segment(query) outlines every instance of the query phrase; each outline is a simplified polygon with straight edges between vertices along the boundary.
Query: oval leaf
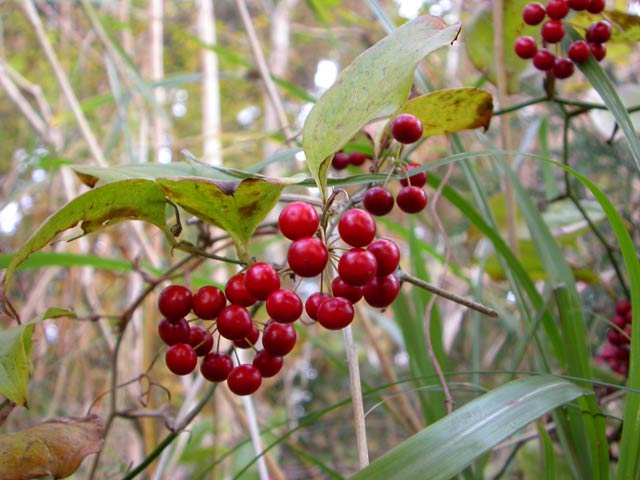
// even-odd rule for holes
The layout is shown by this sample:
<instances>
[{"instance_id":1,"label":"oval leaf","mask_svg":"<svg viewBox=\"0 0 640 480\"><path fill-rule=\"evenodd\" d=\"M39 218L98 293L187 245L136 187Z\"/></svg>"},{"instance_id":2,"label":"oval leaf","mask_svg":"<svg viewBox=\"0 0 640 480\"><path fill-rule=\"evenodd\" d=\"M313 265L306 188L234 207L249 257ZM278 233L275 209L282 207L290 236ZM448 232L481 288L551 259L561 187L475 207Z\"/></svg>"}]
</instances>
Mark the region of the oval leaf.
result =
<instances>
[{"instance_id":1,"label":"oval leaf","mask_svg":"<svg viewBox=\"0 0 640 480\"><path fill-rule=\"evenodd\" d=\"M416 66L420 60L433 51L454 41L460 29L459 25L447 27L440 18L424 15L410 21L364 52L342 71L334 85L323 94L311 111L305 122L302 135L302 143L309 168L324 198L326 191L326 180L330 157L344 145L361 129L372 120L390 115L397 111L406 100L410 90Z\"/></svg>"},{"instance_id":2,"label":"oval leaf","mask_svg":"<svg viewBox=\"0 0 640 480\"><path fill-rule=\"evenodd\" d=\"M31 368L31 358L32 342L31 338L34 328L34 324L26 324L10 328L0 331L0 394L16 404L24 406L27 404L28 384ZM4 478L1 474L0 478Z\"/></svg>"},{"instance_id":3,"label":"oval leaf","mask_svg":"<svg viewBox=\"0 0 640 480\"><path fill-rule=\"evenodd\" d=\"M407 440L353 476L354 480L399 479L428 478L432 480L446 480L452 478L467 467L473 460L490 450L505 439L547 412L580 396L590 393L565 380L549 376L534 376L510 382L470 402Z\"/></svg>"}]
</instances>

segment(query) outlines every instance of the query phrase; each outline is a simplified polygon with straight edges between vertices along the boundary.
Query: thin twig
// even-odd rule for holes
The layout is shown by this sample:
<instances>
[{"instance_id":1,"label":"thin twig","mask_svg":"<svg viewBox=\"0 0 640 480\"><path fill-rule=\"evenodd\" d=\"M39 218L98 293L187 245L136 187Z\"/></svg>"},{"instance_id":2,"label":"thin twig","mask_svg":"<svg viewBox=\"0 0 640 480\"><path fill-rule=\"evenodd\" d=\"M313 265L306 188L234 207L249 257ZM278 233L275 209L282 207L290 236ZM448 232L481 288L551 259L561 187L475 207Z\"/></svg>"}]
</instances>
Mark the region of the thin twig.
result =
<instances>
[{"instance_id":1,"label":"thin twig","mask_svg":"<svg viewBox=\"0 0 640 480\"><path fill-rule=\"evenodd\" d=\"M359 466L361 469L366 467L369 463L364 407L359 368L356 346L353 339L351 324L343 329L343 333L344 339L350 378L350 390L354 415L357 451L358 451Z\"/></svg>"}]
</instances>

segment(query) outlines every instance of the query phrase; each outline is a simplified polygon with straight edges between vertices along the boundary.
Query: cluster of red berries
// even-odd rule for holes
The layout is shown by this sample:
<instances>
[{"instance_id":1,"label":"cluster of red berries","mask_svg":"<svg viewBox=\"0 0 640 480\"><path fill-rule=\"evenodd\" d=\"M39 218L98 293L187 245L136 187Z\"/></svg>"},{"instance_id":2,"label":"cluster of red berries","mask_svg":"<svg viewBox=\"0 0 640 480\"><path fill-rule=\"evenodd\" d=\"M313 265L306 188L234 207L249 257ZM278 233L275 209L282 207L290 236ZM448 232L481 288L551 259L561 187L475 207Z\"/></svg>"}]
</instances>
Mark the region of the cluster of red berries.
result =
<instances>
[{"instance_id":1,"label":"cluster of red berries","mask_svg":"<svg viewBox=\"0 0 640 480\"><path fill-rule=\"evenodd\" d=\"M557 44L565 37L565 29L563 20L568 14L570 10L581 11L585 10L594 14L601 13L605 7L605 0L548 0L546 6L536 2L529 3L523 8L522 16L525 23L532 26L541 25L541 36L543 45L540 49L535 39L530 36L521 36L515 41L514 50L519 57L525 59L531 59L533 64L537 69L547 72L560 80L570 77L575 71L575 64L585 63L592 55L599 62L606 56L605 43L611 38L612 28L610 23L603 20L592 23L586 31L584 40L578 40L571 43L567 50L567 58L554 54L546 45L551 44Z\"/></svg>"},{"instance_id":2,"label":"cluster of red berries","mask_svg":"<svg viewBox=\"0 0 640 480\"><path fill-rule=\"evenodd\" d=\"M629 369L630 351L631 321L631 305L629 301L625 300L619 300L615 305L615 313L611 320L611 327L608 333L606 342L605 342L599 355L596 360L597 363L606 363L615 372L626 377Z\"/></svg>"},{"instance_id":3,"label":"cluster of red berries","mask_svg":"<svg viewBox=\"0 0 640 480\"><path fill-rule=\"evenodd\" d=\"M341 151L336 153L332 159L331 166L336 170L341 170L345 169L348 165L361 166L366 160L370 160L370 157L360 152L356 151L347 153Z\"/></svg>"},{"instance_id":4,"label":"cluster of red berries","mask_svg":"<svg viewBox=\"0 0 640 480\"><path fill-rule=\"evenodd\" d=\"M208 381L226 382L230 390L237 395L249 395L260 387L263 378L275 376L282 369L283 359L295 346L297 335L293 323L300 318L305 310L308 316L327 329L338 330L350 324L354 317L353 304L363 298L372 306L382 308L388 306L398 295L400 284L394 273L399 264L400 253L396 243L386 239L374 240L377 225L369 213L360 209L350 209L343 214L338 223L339 236L350 248L340 258L337 265L338 275L331 284L332 295L320 291L311 295L304 304L296 292L282 287L280 273L270 264L261 262L253 264L228 280L223 291L212 285L202 287L194 293L182 285L171 285L162 290L158 298L158 308L163 317L158 326L159 336L168 347L165 356L165 362L170 371L178 375L186 375L196 370L198 357L202 357L200 372ZM313 206L304 202L293 202L283 209L278 220L279 229L285 237L293 241L289 248L287 257L288 269L298 276L305 278L314 277L324 272L335 249L330 250L318 236L319 218ZM253 349L255 353L252 363L235 363L230 355L219 351L220 337L231 341L234 348ZM269 320L263 324L255 320L247 308L263 301ZM207 328L195 323L197 319L211 323ZM219 338L214 352L214 336L216 332ZM196 318L187 320L192 313Z\"/></svg>"}]
</instances>

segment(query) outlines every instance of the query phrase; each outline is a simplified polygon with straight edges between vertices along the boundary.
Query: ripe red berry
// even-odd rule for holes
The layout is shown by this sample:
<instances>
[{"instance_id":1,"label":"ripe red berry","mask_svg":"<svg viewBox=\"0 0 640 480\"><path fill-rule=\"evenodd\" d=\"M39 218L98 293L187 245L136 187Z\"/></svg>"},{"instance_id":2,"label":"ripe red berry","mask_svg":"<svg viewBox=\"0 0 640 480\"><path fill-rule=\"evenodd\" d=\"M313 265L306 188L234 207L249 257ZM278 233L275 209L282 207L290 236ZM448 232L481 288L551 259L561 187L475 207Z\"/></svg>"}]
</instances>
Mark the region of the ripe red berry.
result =
<instances>
[{"instance_id":1,"label":"ripe red berry","mask_svg":"<svg viewBox=\"0 0 640 480\"><path fill-rule=\"evenodd\" d=\"M533 57L532 61L534 66L538 69L544 71L552 69L554 65L555 61L555 55L546 48L540 48Z\"/></svg>"},{"instance_id":2,"label":"ripe red berry","mask_svg":"<svg viewBox=\"0 0 640 480\"><path fill-rule=\"evenodd\" d=\"M629 338L623 333L615 329L610 329L607 337L609 342L614 345L623 345L629 343Z\"/></svg>"},{"instance_id":3,"label":"ripe red berry","mask_svg":"<svg viewBox=\"0 0 640 480\"><path fill-rule=\"evenodd\" d=\"M414 186L408 186L401 189L396 198L396 202L401 210L406 213L413 214L420 212L426 208L428 200L426 193L422 188Z\"/></svg>"},{"instance_id":4,"label":"ripe red berry","mask_svg":"<svg viewBox=\"0 0 640 480\"><path fill-rule=\"evenodd\" d=\"M415 186L422 187L426 184L427 180L427 173L423 171L416 173L411 174L411 170L415 169L420 167L420 165L415 163L410 163L406 165L406 171L409 176L408 180L406 177L401 179L400 182L402 186L408 186L409 184Z\"/></svg>"},{"instance_id":5,"label":"ripe red berry","mask_svg":"<svg viewBox=\"0 0 640 480\"><path fill-rule=\"evenodd\" d=\"M240 340L250 335L253 325L252 319L248 311L243 306L231 304L223 309L218 316L217 321L217 325L218 331L221 336L230 340Z\"/></svg>"},{"instance_id":6,"label":"ripe red berry","mask_svg":"<svg viewBox=\"0 0 640 480\"><path fill-rule=\"evenodd\" d=\"M233 369L233 361L229 355L222 353L214 353L216 352L205 355L200 366L200 371L204 378L212 382L221 382L226 380Z\"/></svg>"},{"instance_id":7,"label":"ripe red berry","mask_svg":"<svg viewBox=\"0 0 640 480\"><path fill-rule=\"evenodd\" d=\"M336 297L327 300L320 305L317 314L317 321L324 327L330 330L339 330L347 326L352 323L354 316L354 310L352 304L346 298Z\"/></svg>"},{"instance_id":8,"label":"ripe red berry","mask_svg":"<svg viewBox=\"0 0 640 480\"><path fill-rule=\"evenodd\" d=\"M209 353L213 347L213 338L211 333L204 327L197 325L192 325L190 328L190 335L187 343L194 348L197 356L203 356Z\"/></svg>"},{"instance_id":9,"label":"ripe red berry","mask_svg":"<svg viewBox=\"0 0 640 480\"><path fill-rule=\"evenodd\" d=\"M277 272L270 264L259 262L250 266L245 273L244 282L247 289L251 295L260 300L266 300L270 293L280 288L280 279Z\"/></svg>"},{"instance_id":10,"label":"ripe red berry","mask_svg":"<svg viewBox=\"0 0 640 480\"><path fill-rule=\"evenodd\" d=\"M219 313L226 304L226 299L224 293L218 288L210 285L201 287L193 296L192 303L193 312L202 320L212 320L216 318Z\"/></svg>"},{"instance_id":11,"label":"ripe red berry","mask_svg":"<svg viewBox=\"0 0 640 480\"><path fill-rule=\"evenodd\" d=\"M291 245L289 249L287 258L289 266L295 274L305 278L317 276L323 271L328 261L328 252L326 247L321 240L315 237L306 237L295 240Z\"/></svg>"},{"instance_id":12,"label":"ripe red berry","mask_svg":"<svg viewBox=\"0 0 640 480\"><path fill-rule=\"evenodd\" d=\"M280 356L275 356L264 350L257 352L252 363L259 371L264 378L274 377L282 368L283 364L283 358Z\"/></svg>"},{"instance_id":13,"label":"ripe red berry","mask_svg":"<svg viewBox=\"0 0 640 480\"><path fill-rule=\"evenodd\" d=\"M363 200L363 206L370 214L378 216L383 216L389 213L393 208L395 201L392 194L389 191L382 187L373 187L366 190Z\"/></svg>"},{"instance_id":14,"label":"ripe red berry","mask_svg":"<svg viewBox=\"0 0 640 480\"><path fill-rule=\"evenodd\" d=\"M555 77L559 79L564 79L569 78L575 72L575 67L572 61L563 57L556 58L552 72Z\"/></svg>"},{"instance_id":15,"label":"ripe red berry","mask_svg":"<svg viewBox=\"0 0 640 480\"><path fill-rule=\"evenodd\" d=\"M541 30L541 35L544 41L548 43L557 43L561 41L565 34L564 26L561 20L549 20L542 25Z\"/></svg>"},{"instance_id":16,"label":"ripe red berry","mask_svg":"<svg viewBox=\"0 0 640 480\"><path fill-rule=\"evenodd\" d=\"M276 321L286 323L290 323L295 321L302 315L303 309L303 305L299 296L293 291L285 289L279 289L270 294L266 301L266 310L270 317Z\"/></svg>"},{"instance_id":17,"label":"ripe red berry","mask_svg":"<svg viewBox=\"0 0 640 480\"><path fill-rule=\"evenodd\" d=\"M192 372L196 368L197 362L197 356L195 351L190 345L183 343L178 343L169 347L165 355L165 362L170 371L177 375L186 375Z\"/></svg>"},{"instance_id":18,"label":"ripe red berry","mask_svg":"<svg viewBox=\"0 0 640 480\"><path fill-rule=\"evenodd\" d=\"M608 41L611 37L612 33L612 28L610 22L604 21L598 21L591 24L587 31L587 38L589 38L589 41L597 43L604 43Z\"/></svg>"},{"instance_id":19,"label":"ripe red berry","mask_svg":"<svg viewBox=\"0 0 640 480\"><path fill-rule=\"evenodd\" d=\"M377 308L383 308L389 306L396 298L400 289L400 284L394 273L383 277L376 277L364 286L364 300L370 305Z\"/></svg>"},{"instance_id":20,"label":"ripe red berry","mask_svg":"<svg viewBox=\"0 0 640 480\"><path fill-rule=\"evenodd\" d=\"M591 0L588 6L587 5L587 10L589 13L596 14L601 13L605 8L605 0Z\"/></svg>"},{"instance_id":21,"label":"ripe red berry","mask_svg":"<svg viewBox=\"0 0 640 480\"><path fill-rule=\"evenodd\" d=\"M362 286L372 279L376 275L377 269L377 264L376 257L370 252L361 248L352 248L342 255L338 263L338 273L345 283L352 286Z\"/></svg>"},{"instance_id":22,"label":"ripe red berry","mask_svg":"<svg viewBox=\"0 0 640 480\"><path fill-rule=\"evenodd\" d=\"M331 164L333 168L337 170L341 170L345 168L349 165L350 161L349 155L343 152L337 152L334 156Z\"/></svg>"},{"instance_id":23,"label":"ripe red berry","mask_svg":"<svg viewBox=\"0 0 640 480\"><path fill-rule=\"evenodd\" d=\"M249 349L255 346L258 340L260 335L260 331L254 323L249 334L245 338L238 340L234 340L234 346L238 348L245 349Z\"/></svg>"},{"instance_id":24,"label":"ripe red berry","mask_svg":"<svg viewBox=\"0 0 640 480\"><path fill-rule=\"evenodd\" d=\"M569 58L575 63L582 63L586 62L589 58L591 53L589 47L588 43L582 40L579 40L572 43L569 47L567 53Z\"/></svg>"},{"instance_id":25,"label":"ripe red berry","mask_svg":"<svg viewBox=\"0 0 640 480\"><path fill-rule=\"evenodd\" d=\"M631 304L628 300L624 299L621 299L616 302L615 306L615 310L617 314L622 316L627 314L631 309Z\"/></svg>"},{"instance_id":26,"label":"ripe red berry","mask_svg":"<svg viewBox=\"0 0 640 480\"><path fill-rule=\"evenodd\" d=\"M278 226L282 234L287 238L291 240L295 240L300 238L313 236L317 231L319 224L319 219L316 211L313 206L305 202L296 201L291 203L284 208L280 214L278 221Z\"/></svg>"},{"instance_id":27,"label":"ripe red berry","mask_svg":"<svg viewBox=\"0 0 640 480\"><path fill-rule=\"evenodd\" d=\"M586 9L590 3L591 0L568 0L568 3L571 9L578 11L581 11Z\"/></svg>"},{"instance_id":28,"label":"ripe red berry","mask_svg":"<svg viewBox=\"0 0 640 480\"><path fill-rule=\"evenodd\" d=\"M243 273L238 273L230 278L225 285L225 293L227 298L231 304L247 307L253 305L257 300L246 288L244 280L245 274Z\"/></svg>"},{"instance_id":29,"label":"ripe red berry","mask_svg":"<svg viewBox=\"0 0 640 480\"><path fill-rule=\"evenodd\" d=\"M192 293L187 287L180 285L169 285L162 290L158 298L158 308L161 314L170 321L177 321L188 315L190 313L192 306Z\"/></svg>"},{"instance_id":30,"label":"ripe red berry","mask_svg":"<svg viewBox=\"0 0 640 480\"><path fill-rule=\"evenodd\" d=\"M313 320L317 320L317 310L320 304L331 297L327 293L319 292L315 292L306 299L305 304L305 309L307 316Z\"/></svg>"},{"instance_id":31,"label":"ripe red berry","mask_svg":"<svg viewBox=\"0 0 640 480\"><path fill-rule=\"evenodd\" d=\"M536 2L531 2L524 7L522 14L523 19L526 24L534 26L540 24L544 19L546 14L544 6L540 3Z\"/></svg>"},{"instance_id":32,"label":"ripe red berry","mask_svg":"<svg viewBox=\"0 0 640 480\"><path fill-rule=\"evenodd\" d=\"M545 10L547 15L552 19L559 20L563 18L568 14L569 10L569 4L564 0L548 0Z\"/></svg>"},{"instance_id":33,"label":"ripe red berry","mask_svg":"<svg viewBox=\"0 0 640 480\"><path fill-rule=\"evenodd\" d=\"M227 379L227 385L230 391L237 395L242 396L249 395L257 391L262 383L262 376L259 370L252 364L243 364L235 367L230 373Z\"/></svg>"},{"instance_id":34,"label":"ripe red berry","mask_svg":"<svg viewBox=\"0 0 640 480\"><path fill-rule=\"evenodd\" d=\"M338 276L333 279L331 284L331 288L333 296L347 299L350 303L355 304L362 298L363 294L363 286L353 286L346 283L342 278Z\"/></svg>"},{"instance_id":35,"label":"ripe red berry","mask_svg":"<svg viewBox=\"0 0 640 480\"><path fill-rule=\"evenodd\" d=\"M351 152L349 155L349 161L352 165L357 166L359 166L363 164L369 157L368 157L364 154L360 152Z\"/></svg>"},{"instance_id":36,"label":"ripe red berry","mask_svg":"<svg viewBox=\"0 0 640 480\"><path fill-rule=\"evenodd\" d=\"M625 316L617 315L616 315L611 319L611 323L621 329L625 328L628 322L627 321Z\"/></svg>"},{"instance_id":37,"label":"ripe red berry","mask_svg":"<svg viewBox=\"0 0 640 480\"><path fill-rule=\"evenodd\" d=\"M262 338L263 348L273 355L276 356L286 356L294 347L297 339L297 335L293 324L289 323L271 322L265 327Z\"/></svg>"},{"instance_id":38,"label":"ripe red berry","mask_svg":"<svg viewBox=\"0 0 640 480\"><path fill-rule=\"evenodd\" d=\"M530 36L522 36L517 38L514 44L514 51L520 58L525 59L530 59L534 56L537 51L537 46L536 42L534 38Z\"/></svg>"},{"instance_id":39,"label":"ripe red berry","mask_svg":"<svg viewBox=\"0 0 640 480\"><path fill-rule=\"evenodd\" d=\"M400 251L396 243L391 240L383 238L384 239L377 239L368 246L367 250L375 256L377 263L377 269L376 276L385 276L394 272L398 267L400 259Z\"/></svg>"},{"instance_id":40,"label":"ripe red berry","mask_svg":"<svg viewBox=\"0 0 640 480\"><path fill-rule=\"evenodd\" d=\"M376 231L376 224L371 214L364 210L355 208L346 211L339 220L338 227L339 234L343 241L353 247L363 247L369 244L374 239Z\"/></svg>"},{"instance_id":41,"label":"ripe red berry","mask_svg":"<svg viewBox=\"0 0 640 480\"><path fill-rule=\"evenodd\" d=\"M391 121L390 130L394 139L400 143L409 144L416 142L421 138L423 131L423 126L421 121L415 116L411 114L405 113L397 116Z\"/></svg>"},{"instance_id":42,"label":"ripe red berry","mask_svg":"<svg viewBox=\"0 0 640 480\"><path fill-rule=\"evenodd\" d=\"M184 318L171 322L164 317L158 324L158 333L162 341L167 345L173 345L179 343L187 343L189 339L190 327L188 322Z\"/></svg>"},{"instance_id":43,"label":"ripe red berry","mask_svg":"<svg viewBox=\"0 0 640 480\"><path fill-rule=\"evenodd\" d=\"M590 45L589 46L591 53L598 62L605 58L606 54L606 48L604 44L592 42L588 44Z\"/></svg>"}]
</instances>

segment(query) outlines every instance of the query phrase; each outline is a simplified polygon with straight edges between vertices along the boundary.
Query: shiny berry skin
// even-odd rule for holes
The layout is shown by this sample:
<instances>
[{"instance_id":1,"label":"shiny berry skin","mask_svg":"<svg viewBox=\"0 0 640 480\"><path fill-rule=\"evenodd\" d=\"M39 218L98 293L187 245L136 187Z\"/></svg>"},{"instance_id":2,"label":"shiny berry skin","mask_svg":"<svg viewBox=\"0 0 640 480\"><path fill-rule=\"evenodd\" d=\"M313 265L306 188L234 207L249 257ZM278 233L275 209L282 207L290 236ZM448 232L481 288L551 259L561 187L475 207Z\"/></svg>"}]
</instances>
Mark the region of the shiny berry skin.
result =
<instances>
[{"instance_id":1,"label":"shiny berry skin","mask_svg":"<svg viewBox=\"0 0 640 480\"><path fill-rule=\"evenodd\" d=\"M400 258L400 251L396 243L391 240L383 238L384 239L377 239L368 246L367 250L375 256L377 264L376 276L385 276L395 272L399 264Z\"/></svg>"},{"instance_id":2,"label":"shiny berry skin","mask_svg":"<svg viewBox=\"0 0 640 480\"><path fill-rule=\"evenodd\" d=\"M601 13L605 8L605 0L591 0L588 6L587 5L587 10L589 13L596 14Z\"/></svg>"},{"instance_id":3,"label":"shiny berry skin","mask_svg":"<svg viewBox=\"0 0 640 480\"><path fill-rule=\"evenodd\" d=\"M415 163L411 163L406 166L407 173L410 178L401 178L400 182L402 186L408 186L409 184L415 186L422 187L426 184L427 180L427 174L425 171L411 174L411 170L415 169L420 167L420 165Z\"/></svg>"},{"instance_id":4,"label":"shiny berry skin","mask_svg":"<svg viewBox=\"0 0 640 480\"><path fill-rule=\"evenodd\" d=\"M364 298L367 303L373 307L382 308L389 306L396 298L400 289L400 284L398 278L393 274L382 277L376 277L364 286Z\"/></svg>"},{"instance_id":5,"label":"shiny berry skin","mask_svg":"<svg viewBox=\"0 0 640 480\"><path fill-rule=\"evenodd\" d=\"M239 340L243 339L249 335L253 326L253 321L248 311L244 307L237 305L229 305L222 310L218 316L217 321L217 326L219 334L223 337L230 340Z\"/></svg>"},{"instance_id":6,"label":"shiny berry skin","mask_svg":"<svg viewBox=\"0 0 640 480\"><path fill-rule=\"evenodd\" d=\"M564 0L548 0L545 10L547 16L553 19L559 20L563 18L568 14L569 10L569 4Z\"/></svg>"},{"instance_id":7,"label":"shiny berry skin","mask_svg":"<svg viewBox=\"0 0 640 480\"><path fill-rule=\"evenodd\" d=\"M376 223L370 213L361 209L355 208L346 211L339 220L338 227L339 234L343 241L353 247L363 247L368 245L374 239L376 231Z\"/></svg>"},{"instance_id":8,"label":"shiny berry skin","mask_svg":"<svg viewBox=\"0 0 640 480\"><path fill-rule=\"evenodd\" d=\"M186 375L192 372L196 368L197 362L197 356L195 350L190 345L183 343L178 343L169 347L165 355L165 362L170 371L177 375Z\"/></svg>"},{"instance_id":9,"label":"shiny berry skin","mask_svg":"<svg viewBox=\"0 0 640 480\"><path fill-rule=\"evenodd\" d=\"M592 42L589 45L589 46L591 53L598 62L599 62L605 58L606 54L606 48L604 44Z\"/></svg>"},{"instance_id":10,"label":"shiny berry skin","mask_svg":"<svg viewBox=\"0 0 640 480\"><path fill-rule=\"evenodd\" d=\"M552 72L555 77L559 79L564 79L568 78L574 74L575 68L574 64L568 59L560 57L556 58Z\"/></svg>"},{"instance_id":11,"label":"shiny berry skin","mask_svg":"<svg viewBox=\"0 0 640 480\"><path fill-rule=\"evenodd\" d=\"M624 299L621 299L616 302L615 306L615 310L618 315L626 315L631 309L631 304L628 300Z\"/></svg>"},{"instance_id":12,"label":"shiny berry skin","mask_svg":"<svg viewBox=\"0 0 640 480\"><path fill-rule=\"evenodd\" d=\"M173 345L179 343L187 343L189 339L190 327L188 322L184 318L171 322L164 317L158 324L158 333L162 341L167 345Z\"/></svg>"},{"instance_id":13,"label":"shiny berry skin","mask_svg":"<svg viewBox=\"0 0 640 480\"><path fill-rule=\"evenodd\" d=\"M544 6L540 3L536 2L532 2L525 6L522 12L522 18L526 24L534 26L540 24L544 19L546 14Z\"/></svg>"},{"instance_id":14,"label":"shiny berry skin","mask_svg":"<svg viewBox=\"0 0 640 480\"><path fill-rule=\"evenodd\" d=\"M284 208L280 214L278 220L278 226L282 234L287 238L291 240L296 240L300 238L313 236L317 231L319 224L319 219L316 211L313 206L305 202L296 201L291 203Z\"/></svg>"},{"instance_id":15,"label":"shiny berry skin","mask_svg":"<svg viewBox=\"0 0 640 480\"><path fill-rule=\"evenodd\" d=\"M582 63L587 62L591 54L588 43L582 40L579 40L572 43L569 47L567 53L568 57L575 63Z\"/></svg>"},{"instance_id":16,"label":"shiny berry skin","mask_svg":"<svg viewBox=\"0 0 640 480\"><path fill-rule=\"evenodd\" d=\"M336 297L323 302L320 306L317 313L317 321L324 327L330 330L339 330L344 328L352 323L354 316L354 309L350 301L340 297Z\"/></svg>"},{"instance_id":17,"label":"shiny berry skin","mask_svg":"<svg viewBox=\"0 0 640 480\"><path fill-rule=\"evenodd\" d=\"M313 320L317 320L317 310L322 302L332 297L326 293L322 292L315 292L306 299L305 304L305 311L308 317Z\"/></svg>"},{"instance_id":18,"label":"shiny berry skin","mask_svg":"<svg viewBox=\"0 0 640 480\"><path fill-rule=\"evenodd\" d=\"M214 352L206 355L203 357L200 367L200 372L206 380L213 382L222 382L227 379L234 366L231 358L228 354Z\"/></svg>"},{"instance_id":19,"label":"shiny berry skin","mask_svg":"<svg viewBox=\"0 0 640 480\"><path fill-rule=\"evenodd\" d=\"M169 285L162 290L158 298L158 308L161 314L170 321L177 321L188 315L190 313L192 306L192 293L187 287L180 285Z\"/></svg>"},{"instance_id":20,"label":"shiny berry skin","mask_svg":"<svg viewBox=\"0 0 640 480\"><path fill-rule=\"evenodd\" d=\"M198 357L199 356L203 356L209 353L213 347L213 338L211 333L205 328L201 326L197 325L192 325L190 328L190 334L189 339L187 343L193 347Z\"/></svg>"},{"instance_id":21,"label":"shiny berry skin","mask_svg":"<svg viewBox=\"0 0 640 480\"><path fill-rule=\"evenodd\" d=\"M542 25L541 30L541 35L544 41L548 43L557 43L562 40L565 34L564 25L560 20L549 20Z\"/></svg>"},{"instance_id":22,"label":"shiny berry skin","mask_svg":"<svg viewBox=\"0 0 640 480\"><path fill-rule=\"evenodd\" d=\"M421 121L415 116L411 114L405 113L397 116L391 121L390 128L391 134L396 141L403 144L410 144L416 142L421 138L423 131L423 126Z\"/></svg>"},{"instance_id":23,"label":"shiny berry skin","mask_svg":"<svg viewBox=\"0 0 640 480\"><path fill-rule=\"evenodd\" d=\"M591 0L568 0L569 7L574 10L577 11L581 11L586 9L590 3Z\"/></svg>"},{"instance_id":24,"label":"shiny berry skin","mask_svg":"<svg viewBox=\"0 0 640 480\"><path fill-rule=\"evenodd\" d=\"M537 51L532 60L534 67L540 70L544 71L552 69L555 63L555 55L546 48L542 48Z\"/></svg>"},{"instance_id":25,"label":"shiny berry skin","mask_svg":"<svg viewBox=\"0 0 640 480\"><path fill-rule=\"evenodd\" d=\"M373 215L379 216L383 216L387 214L392 210L395 203L394 197L389 191L382 187L371 187L365 193L363 199L363 205L364 209Z\"/></svg>"},{"instance_id":26,"label":"shiny berry skin","mask_svg":"<svg viewBox=\"0 0 640 480\"><path fill-rule=\"evenodd\" d=\"M324 269L327 264L329 258L327 248L318 237L305 237L297 240L292 243L288 251L287 260L290 268L296 275L307 278L319 275Z\"/></svg>"},{"instance_id":27,"label":"shiny berry skin","mask_svg":"<svg viewBox=\"0 0 640 480\"><path fill-rule=\"evenodd\" d=\"M617 315L616 315L611 319L611 323L621 329L623 329L627 324L628 323L625 316Z\"/></svg>"},{"instance_id":28,"label":"shiny berry skin","mask_svg":"<svg viewBox=\"0 0 640 480\"><path fill-rule=\"evenodd\" d=\"M223 292L218 288L214 286L202 286L193 296L192 303L192 307L194 314L203 320L212 320L216 318L219 313L226 304L226 298Z\"/></svg>"},{"instance_id":29,"label":"shiny berry skin","mask_svg":"<svg viewBox=\"0 0 640 480\"><path fill-rule=\"evenodd\" d=\"M244 396L249 395L258 390L262 383L262 376L259 370L252 364L243 364L235 367L230 373L227 379L227 385L230 391L239 396Z\"/></svg>"},{"instance_id":30,"label":"shiny berry skin","mask_svg":"<svg viewBox=\"0 0 640 480\"><path fill-rule=\"evenodd\" d=\"M283 363L283 358L280 356L275 356L264 350L257 352L252 363L260 372L263 378L267 378L275 376L282 369Z\"/></svg>"},{"instance_id":31,"label":"shiny berry skin","mask_svg":"<svg viewBox=\"0 0 640 480\"><path fill-rule=\"evenodd\" d=\"M351 152L349 155L349 161L352 165L357 166L359 166L363 164L369 157L368 157L364 154L360 152Z\"/></svg>"},{"instance_id":32,"label":"shiny berry skin","mask_svg":"<svg viewBox=\"0 0 640 480\"><path fill-rule=\"evenodd\" d=\"M238 348L245 349L249 349L253 347L257 342L260 336L260 331L256 325L254 324L249 334L245 338L238 340L234 340L234 346Z\"/></svg>"},{"instance_id":33,"label":"shiny berry skin","mask_svg":"<svg viewBox=\"0 0 640 480\"><path fill-rule=\"evenodd\" d=\"M339 170L345 169L349 165L350 161L349 155L343 152L337 152L334 156L332 160L331 165L334 169Z\"/></svg>"},{"instance_id":34,"label":"shiny berry skin","mask_svg":"<svg viewBox=\"0 0 640 480\"><path fill-rule=\"evenodd\" d=\"M263 349L275 356L286 356L294 347L297 339L297 335L292 323L270 322L265 328L262 338Z\"/></svg>"},{"instance_id":35,"label":"shiny berry skin","mask_svg":"<svg viewBox=\"0 0 640 480\"><path fill-rule=\"evenodd\" d=\"M332 293L334 297L339 297L347 299L352 304L356 303L362 298L363 294L363 286L353 286L346 283L342 278L338 276L333 279L331 285Z\"/></svg>"},{"instance_id":36,"label":"shiny berry skin","mask_svg":"<svg viewBox=\"0 0 640 480\"><path fill-rule=\"evenodd\" d=\"M338 263L338 271L339 275L348 285L355 286L362 286L372 279L376 275L377 269L377 264L376 257L370 252L361 248L352 248L342 255Z\"/></svg>"},{"instance_id":37,"label":"shiny berry skin","mask_svg":"<svg viewBox=\"0 0 640 480\"><path fill-rule=\"evenodd\" d=\"M279 289L270 294L266 301L266 310L270 317L276 321L284 323L290 323L296 321L302 315L303 309L303 303L299 296L293 291L285 289Z\"/></svg>"},{"instance_id":38,"label":"shiny berry skin","mask_svg":"<svg viewBox=\"0 0 640 480\"><path fill-rule=\"evenodd\" d=\"M611 37L612 33L612 28L610 23L606 21L597 21L592 24L588 29L587 36L591 42L600 43L604 43L608 41Z\"/></svg>"},{"instance_id":39,"label":"shiny berry skin","mask_svg":"<svg viewBox=\"0 0 640 480\"><path fill-rule=\"evenodd\" d=\"M230 278L225 285L225 295L231 304L247 307L253 305L257 300L246 288L244 280L245 274L243 273L238 273Z\"/></svg>"},{"instance_id":40,"label":"shiny berry skin","mask_svg":"<svg viewBox=\"0 0 640 480\"><path fill-rule=\"evenodd\" d=\"M520 58L525 59L530 59L534 56L537 51L537 46L536 42L534 38L530 36L522 36L517 38L514 44L514 51Z\"/></svg>"},{"instance_id":41,"label":"shiny berry skin","mask_svg":"<svg viewBox=\"0 0 640 480\"><path fill-rule=\"evenodd\" d=\"M426 208L428 200L426 192L422 188L414 186L408 186L401 189L396 198L396 202L399 208L405 213L414 214L419 212Z\"/></svg>"},{"instance_id":42,"label":"shiny berry skin","mask_svg":"<svg viewBox=\"0 0 640 480\"><path fill-rule=\"evenodd\" d=\"M245 286L251 295L252 295L259 300L266 300L270 293L280 288L280 279L275 269L269 264L261 262L252 265L246 270L244 280Z\"/></svg>"}]
</instances>

